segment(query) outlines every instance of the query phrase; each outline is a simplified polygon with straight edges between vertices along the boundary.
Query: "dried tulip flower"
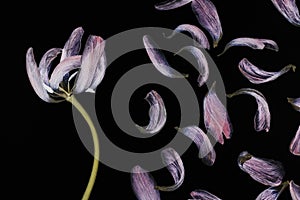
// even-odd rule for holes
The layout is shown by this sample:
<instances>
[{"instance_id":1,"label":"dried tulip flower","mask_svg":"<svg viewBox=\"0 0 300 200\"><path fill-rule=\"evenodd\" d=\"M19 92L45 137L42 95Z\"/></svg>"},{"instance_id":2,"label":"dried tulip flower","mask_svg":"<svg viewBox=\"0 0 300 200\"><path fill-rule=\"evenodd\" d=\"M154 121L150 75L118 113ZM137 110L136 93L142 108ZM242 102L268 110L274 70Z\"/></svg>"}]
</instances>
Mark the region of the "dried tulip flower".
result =
<instances>
[{"instance_id":1,"label":"dried tulip flower","mask_svg":"<svg viewBox=\"0 0 300 200\"><path fill-rule=\"evenodd\" d=\"M84 92L95 92L96 88L103 78L106 67L106 60L104 51L105 43L101 37L93 35L90 35L86 41L82 55L79 55L81 40L84 32L81 26L72 31L72 33L62 49L60 48L52 48L45 53L41 59L39 65L36 63L33 52L33 48L29 48L26 55L26 68L29 80L34 90L39 97L46 102L53 103L61 102L65 100L71 103L83 116L90 128L93 139L94 149L94 160L92 170L88 184L82 198L84 200L88 199L92 190L95 181L99 163L99 153L100 155L98 136L92 121L86 111L76 99L73 94L76 94ZM62 54L59 63L52 69L53 60L61 53Z\"/></svg>"}]
</instances>

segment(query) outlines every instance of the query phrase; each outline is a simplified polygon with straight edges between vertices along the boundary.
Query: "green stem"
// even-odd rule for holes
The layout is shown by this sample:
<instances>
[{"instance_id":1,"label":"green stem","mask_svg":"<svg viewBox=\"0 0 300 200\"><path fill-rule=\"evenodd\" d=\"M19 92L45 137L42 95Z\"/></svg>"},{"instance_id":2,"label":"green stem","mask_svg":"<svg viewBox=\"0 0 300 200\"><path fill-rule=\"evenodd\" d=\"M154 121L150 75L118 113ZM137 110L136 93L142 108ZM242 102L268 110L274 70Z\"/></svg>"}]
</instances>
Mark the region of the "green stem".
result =
<instances>
[{"instance_id":1,"label":"green stem","mask_svg":"<svg viewBox=\"0 0 300 200\"><path fill-rule=\"evenodd\" d=\"M82 200L88 200L89 198L95 182L98 169L100 154L99 142L97 132L93 123L87 112L85 110L77 100L74 96L72 96L66 99L66 100L73 104L81 114L86 121L90 129L92 136L94 148L94 158L93 165L89 180L88 184L82 198Z\"/></svg>"}]
</instances>

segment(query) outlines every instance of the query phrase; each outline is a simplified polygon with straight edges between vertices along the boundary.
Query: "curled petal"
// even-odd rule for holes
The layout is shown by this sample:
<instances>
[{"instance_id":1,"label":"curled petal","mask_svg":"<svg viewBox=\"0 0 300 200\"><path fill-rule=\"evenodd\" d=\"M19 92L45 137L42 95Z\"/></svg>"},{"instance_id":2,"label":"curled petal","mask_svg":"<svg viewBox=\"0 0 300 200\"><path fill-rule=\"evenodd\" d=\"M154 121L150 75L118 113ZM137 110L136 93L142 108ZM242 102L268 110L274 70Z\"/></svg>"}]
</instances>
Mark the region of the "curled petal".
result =
<instances>
[{"instance_id":1,"label":"curled petal","mask_svg":"<svg viewBox=\"0 0 300 200\"><path fill-rule=\"evenodd\" d=\"M43 81L46 85L49 85L49 74L52 62L61 52L63 50L60 48L53 48L49 50L48 50L43 56L39 64L39 70L41 77Z\"/></svg>"},{"instance_id":2,"label":"curled petal","mask_svg":"<svg viewBox=\"0 0 300 200\"><path fill-rule=\"evenodd\" d=\"M292 199L293 200L300 200L300 186L296 184L295 184L293 180L291 180L289 184L289 188Z\"/></svg>"},{"instance_id":3,"label":"curled petal","mask_svg":"<svg viewBox=\"0 0 300 200\"><path fill-rule=\"evenodd\" d=\"M196 26L195 25L187 24L184 24L177 26L170 36L167 36L169 39L173 37L176 33L181 32L189 32L194 40L195 42L194 41L195 46L206 49L210 49L210 45L208 40L206 36L203 31Z\"/></svg>"},{"instance_id":4,"label":"curled petal","mask_svg":"<svg viewBox=\"0 0 300 200\"><path fill-rule=\"evenodd\" d=\"M293 107L296 111L300 112L300 97L298 98L287 98L288 101Z\"/></svg>"},{"instance_id":5,"label":"curled petal","mask_svg":"<svg viewBox=\"0 0 300 200\"><path fill-rule=\"evenodd\" d=\"M283 191L288 185L288 183L286 182L282 183L281 185L277 186L270 187L265 190L259 194L257 198L255 199L258 200L277 200L280 195Z\"/></svg>"},{"instance_id":6,"label":"curled petal","mask_svg":"<svg viewBox=\"0 0 300 200\"><path fill-rule=\"evenodd\" d=\"M65 59L67 57L78 55L79 51L80 51L81 41L84 31L82 28L83 27L79 27L74 30L73 31L70 36L66 43L65 43L64 47L62 51L61 61Z\"/></svg>"},{"instance_id":7,"label":"curled petal","mask_svg":"<svg viewBox=\"0 0 300 200\"><path fill-rule=\"evenodd\" d=\"M100 59L100 62L97 68L96 69L94 77L90 86L87 90L87 92L89 92L94 93L98 85L100 84L104 77L107 66L107 64L106 55L104 51Z\"/></svg>"},{"instance_id":8,"label":"curled petal","mask_svg":"<svg viewBox=\"0 0 300 200\"><path fill-rule=\"evenodd\" d=\"M283 16L292 24L296 26L300 26L300 19L299 10L298 8L295 0L271 0L274 5Z\"/></svg>"},{"instance_id":9,"label":"curled petal","mask_svg":"<svg viewBox=\"0 0 300 200\"><path fill-rule=\"evenodd\" d=\"M56 90L59 88L60 84L63 80L65 75L69 73L71 71L80 67L80 64L81 56L71 56L73 57L68 57L63 60L63 61L59 63L53 71L50 78L49 82L52 89Z\"/></svg>"},{"instance_id":10,"label":"curled petal","mask_svg":"<svg viewBox=\"0 0 300 200\"><path fill-rule=\"evenodd\" d=\"M248 174L255 180L265 185L270 186L276 186L280 185L285 174L285 172L283 166L281 162L270 159L263 158L259 158L252 155L246 151L242 151L238 157L238 164L241 170L242 170Z\"/></svg>"},{"instance_id":11,"label":"curled petal","mask_svg":"<svg viewBox=\"0 0 300 200\"><path fill-rule=\"evenodd\" d=\"M155 186L156 189L163 191L173 191L180 187L182 184L184 180L185 174L183 163L178 153L172 148L165 148L161 153L162 160L165 166L167 167L173 178L175 183L171 186Z\"/></svg>"},{"instance_id":12,"label":"curled petal","mask_svg":"<svg viewBox=\"0 0 300 200\"><path fill-rule=\"evenodd\" d=\"M295 155L300 156L300 126L299 126L297 131L292 141L291 140L290 148L290 152Z\"/></svg>"},{"instance_id":13,"label":"curled petal","mask_svg":"<svg viewBox=\"0 0 300 200\"><path fill-rule=\"evenodd\" d=\"M221 199L207 191L199 189L192 191L190 194L193 199L200 200L221 200Z\"/></svg>"},{"instance_id":14,"label":"curled petal","mask_svg":"<svg viewBox=\"0 0 300 200\"><path fill-rule=\"evenodd\" d=\"M276 79L282 75L286 73L287 73L291 68L294 72L296 68L294 65L288 65L281 69L280 71L276 72L271 72L265 71L257 67L251 63L248 59L244 58L239 62L239 69L241 72L251 83L258 84L264 83L272 81Z\"/></svg>"},{"instance_id":15,"label":"curled petal","mask_svg":"<svg viewBox=\"0 0 300 200\"><path fill-rule=\"evenodd\" d=\"M270 113L268 104L265 98L262 93L254 89L248 88L243 88L231 94L226 95L230 98L233 97L237 95L243 94L247 94L253 96L256 100L258 107L257 111L254 118L254 126L256 131L258 132L264 130L267 132L269 131L270 127L271 116Z\"/></svg>"},{"instance_id":16,"label":"curled petal","mask_svg":"<svg viewBox=\"0 0 300 200\"><path fill-rule=\"evenodd\" d=\"M227 110L218 97L215 91L215 84L214 82L209 91L204 98L203 104L204 110L204 123L207 130L209 134L213 136L215 140L221 144L224 144L223 133L226 138L226 139L230 139L232 134L232 128L229 116Z\"/></svg>"},{"instance_id":17,"label":"curled petal","mask_svg":"<svg viewBox=\"0 0 300 200\"><path fill-rule=\"evenodd\" d=\"M222 53L219 54L219 56L223 54L230 48L234 46L246 46L251 48L260 50L265 49L263 48L270 49L276 51L280 50L276 42L272 40L268 39L262 39L245 37L242 38L237 38L232 40L228 43L226 44L225 48Z\"/></svg>"},{"instance_id":18,"label":"curled petal","mask_svg":"<svg viewBox=\"0 0 300 200\"><path fill-rule=\"evenodd\" d=\"M101 37L91 35L87 40L81 59L81 67L79 72L77 78L74 89L74 93L77 94L85 91L89 89L92 84L92 82L94 79L96 74L96 70L99 65L104 51L105 43Z\"/></svg>"},{"instance_id":19,"label":"curled petal","mask_svg":"<svg viewBox=\"0 0 300 200\"><path fill-rule=\"evenodd\" d=\"M217 47L218 44L223 34L221 23L215 5L209 0L193 0L191 4L192 8L193 11L200 25L208 31L211 36L213 40L213 47Z\"/></svg>"},{"instance_id":20,"label":"curled petal","mask_svg":"<svg viewBox=\"0 0 300 200\"><path fill-rule=\"evenodd\" d=\"M44 86L44 83L42 79L39 71L34 57L33 50L32 48L29 48L26 55L26 68L29 79L32 86L34 90L39 97L46 102L52 102L54 101L48 94Z\"/></svg>"},{"instance_id":21,"label":"curled petal","mask_svg":"<svg viewBox=\"0 0 300 200\"><path fill-rule=\"evenodd\" d=\"M133 190L138 200L160 200L160 195L159 191L154 188L155 184L155 182L153 178L149 172L137 165L138 166L133 167L131 175L131 182Z\"/></svg>"},{"instance_id":22,"label":"curled petal","mask_svg":"<svg viewBox=\"0 0 300 200\"><path fill-rule=\"evenodd\" d=\"M191 2L193 0L166 0L166 1L156 4L155 7L158 10L169 10L177 8L185 5Z\"/></svg>"},{"instance_id":23,"label":"curled petal","mask_svg":"<svg viewBox=\"0 0 300 200\"><path fill-rule=\"evenodd\" d=\"M136 126L142 133L146 133L153 134L157 133L162 129L165 124L166 120L166 115L167 115L164 103L161 97L156 91L152 90L147 94L145 98L148 103L150 104L149 115L150 120L149 124L145 127L140 127L142 126L136 125Z\"/></svg>"},{"instance_id":24,"label":"curled petal","mask_svg":"<svg viewBox=\"0 0 300 200\"><path fill-rule=\"evenodd\" d=\"M152 40L150 36L146 35L143 38L143 42L146 50L149 57L156 69L164 75L171 78L184 78L188 76L186 75L184 75L171 68L164 55L162 51L160 50L158 45Z\"/></svg>"},{"instance_id":25,"label":"curled petal","mask_svg":"<svg viewBox=\"0 0 300 200\"><path fill-rule=\"evenodd\" d=\"M195 126L187 126L189 127L178 128L178 131L182 133L189 138L194 141L199 150L199 158L201 158L203 163L209 166L212 166L214 163L216 158L216 154L214 149L208 137L199 127Z\"/></svg>"},{"instance_id":26,"label":"curled petal","mask_svg":"<svg viewBox=\"0 0 300 200\"><path fill-rule=\"evenodd\" d=\"M205 84L209 76L209 72L208 63L206 58L202 51L198 48L193 46L185 46L187 47L183 47L178 53L182 51L182 50L186 50L192 53L195 58L197 59L198 68L199 74L200 72L198 79L197 78L198 86L200 87L204 84Z\"/></svg>"}]
</instances>

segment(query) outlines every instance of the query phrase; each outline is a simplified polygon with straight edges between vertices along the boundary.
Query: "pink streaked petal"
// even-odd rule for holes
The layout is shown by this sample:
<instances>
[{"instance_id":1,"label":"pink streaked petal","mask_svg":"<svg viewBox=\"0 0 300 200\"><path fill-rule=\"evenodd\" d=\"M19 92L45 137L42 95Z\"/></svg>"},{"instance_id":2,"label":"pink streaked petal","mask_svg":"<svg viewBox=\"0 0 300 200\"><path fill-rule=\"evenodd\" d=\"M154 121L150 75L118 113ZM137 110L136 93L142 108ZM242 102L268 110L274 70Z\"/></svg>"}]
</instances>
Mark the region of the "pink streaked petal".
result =
<instances>
[{"instance_id":1,"label":"pink streaked petal","mask_svg":"<svg viewBox=\"0 0 300 200\"><path fill-rule=\"evenodd\" d=\"M263 94L257 90L250 88L242 88L231 94L226 95L230 98L231 98L237 95L244 94L250 95L254 97L256 100L258 107L257 111L254 118L254 127L257 132L264 130L267 132L270 130L270 125L271 117L269 107L267 102Z\"/></svg>"},{"instance_id":2,"label":"pink streaked petal","mask_svg":"<svg viewBox=\"0 0 300 200\"><path fill-rule=\"evenodd\" d=\"M292 69L295 73L296 67L297 66L292 65L288 65L283 68L279 71L275 72L271 72L265 71L257 67L248 60L249 59L243 58L239 63L239 69L241 72L251 83L258 84L269 82L274 80L278 78Z\"/></svg>"},{"instance_id":3,"label":"pink streaked petal","mask_svg":"<svg viewBox=\"0 0 300 200\"><path fill-rule=\"evenodd\" d=\"M198 200L222 200L216 196L205 190L199 189L192 191L190 194L193 199Z\"/></svg>"},{"instance_id":4,"label":"pink streaked petal","mask_svg":"<svg viewBox=\"0 0 300 200\"><path fill-rule=\"evenodd\" d=\"M271 0L274 5L277 9L285 18L287 20L292 24L296 26L300 26L300 19L299 10L298 8L295 0Z\"/></svg>"},{"instance_id":5,"label":"pink streaked petal","mask_svg":"<svg viewBox=\"0 0 300 200\"><path fill-rule=\"evenodd\" d=\"M216 158L216 154L211 142L208 137L199 127L195 126L186 126L188 127L178 128L177 128L179 132L183 133L183 134L191 139L195 143L199 150L199 158L203 160L201 161L205 164L209 166L212 166L214 163Z\"/></svg>"},{"instance_id":6,"label":"pink streaked petal","mask_svg":"<svg viewBox=\"0 0 300 200\"><path fill-rule=\"evenodd\" d=\"M174 185L168 186L155 186L156 189L163 191L173 191L179 188L182 184L184 180L185 175L185 171L182 160L181 159L179 155L174 149L169 147L169 148L164 149L161 153L162 160L164 164L172 175L174 181Z\"/></svg>"},{"instance_id":7,"label":"pink streaked petal","mask_svg":"<svg viewBox=\"0 0 300 200\"><path fill-rule=\"evenodd\" d=\"M255 157L246 151L242 151L238 157L238 164L241 170L242 170L252 177L256 181L268 186L277 186L281 184L285 173L282 163L271 159Z\"/></svg>"},{"instance_id":8,"label":"pink streaked petal","mask_svg":"<svg viewBox=\"0 0 300 200\"><path fill-rule=\"evenodd\" d=\"M173 9L178 8L187 4L191 2L193 0L168 0L163 2L162 2L155 5L155 8L158 10L169 10Z\"/></svg>"},{"instance_id":9,"label":"pink streaked petal","mask_svg":"<svg viewBox=\"0 0 300 200\"><path fill-rule=\"evenodd\" d=\"M160 200L160 195L159 191L154 188L155 184L155 182L153 178L149 172L137 165L138 166L133 167L131 175L131 180L132 188L138 200Z\"/></svg>"},{"instance_id":10,"label":"pink streaked petal","mask_svg":"<svg viewBox=\"0 0 300 200\"><path fill-rule=\"evenodd\" d=\"M217 47L218 44L223 34L221 23L217 10L214 4L209 0L193 0L191 4L192 8L193 11L200 25L209 32L213 40L213 47Z\"/></svg>"},{"instance_id":11,"label":"pink streaked petal","mask_svg":"<svg viewBox=\"0 0 300 200\"><path fill-rule=\"evenodd\" d=\"M63 60L63 61L59 63L53 71L50 78L49 82L52 89L56 90L58 89L60 84L63 80L64 76L71 71L80 67L81 61L81 56L71 56L73 57L68 57Z\"/></svg>"},{"instance_id":12,"label":"pink streaked petal","mask_svg":"<svg viewBox=\"0 0 300 200\"><path fill-rule=\"evenodd\" d=\"M42 79L39 71L34 57L33 50L32 48L29 48L26 55L26 68L29 79L32 86L34 90L39 97L46 102L54 102L54 101L49 95L44 87L44 83Z\"/></svg>"},{"instance_id":13,"label":"pink streaked petal","mask_svg":"<svg viewBox=\"0 0 300 200\"><path fill-rule=\"evenodd\" d=\"M104 51L105 43L102 38L98 36L90 35L86 42L84 50L81 59L81 65L80 70L78 74L77 79L75 83L74 92L76 94L83 92L84 92L92 85L92 81L93 81L96 74L96 70L99 65Z\"/></svg>"},{"instance_id":14,"label":"pink streaked petal","mask_svg":"<svg viewBox=\"0 0 300 200\"><path fill-rule=\"evenodd\" d=\"M290 148L289 148L291 153L295 155L300 156L300 126L299 126L297 131L293 139L290 144Z\"/></svg>"},{"instance_id":15,"label":"pink streaked petal","mask_svg":"<svg viewBox=\"0 0 300 200\"><path fill-rule=\"evenodd\" d=\"M300 186L296 184L295 183L292 179L289 184L290 193L292 198L292 200L300 200Z\"/></svg>"},{"instance_id":16,"label":"pink streaked petal","mask_svg":"<svg viewBox=\"0 0 300 200\"><path fill-rule=\"evenodd\" d=\"M177 26L174 30L170 36L167 36L169 39L175 36L176 33L181 32L186 32L190 33L192 37L195 41L195 43L194 41L195 46L206 49L210 49L210 45L208 40L205 34L201 29L194 25L188 24L184 24Z\"/></svg>"},{"instance_id":17,"label":"pink streaked petal","mask_svg":"<svg viewBox=\"0 0 300 200\"><path fill-rule=\"evenodd\" d=\"M276 200L278 199L280 195L288 185L288 183L286 182L282 183L281 185L277 186L270 187L261 192L257 197L256 200Z\"/></svg>"},{"instance_id":18,"label":"pink streaked petal","mask_svg":"<svg viewBox=\"0 0 300 200\"><path fill-rule=\"evenodd\" d=\"M287 98L288 101L293 107L296 111L300 112L300 97L298 98Z\"/></svg>"},{"instance_id":19,"label":"pink streaked petal","mask_svg":"<svg viewBox=\"0 0 300 200\"><path fill-rule=\"evenodd\" d=\"M81 40L84 33L84 31L82 27L77 27L79 28L74 29L69 38L65 44L63 49L62 52L61 61L65 59L67 57L78 55L80 50L81 44Z\"/></svg>"}]
</instances>

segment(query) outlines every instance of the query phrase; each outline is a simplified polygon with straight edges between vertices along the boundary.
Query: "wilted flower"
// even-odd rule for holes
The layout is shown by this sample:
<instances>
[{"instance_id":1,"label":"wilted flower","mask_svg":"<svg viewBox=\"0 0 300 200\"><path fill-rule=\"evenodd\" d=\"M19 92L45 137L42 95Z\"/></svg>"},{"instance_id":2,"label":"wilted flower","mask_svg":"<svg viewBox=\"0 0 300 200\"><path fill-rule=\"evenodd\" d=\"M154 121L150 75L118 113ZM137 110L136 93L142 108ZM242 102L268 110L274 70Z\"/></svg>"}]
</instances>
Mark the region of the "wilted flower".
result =
<instances>
[{"instance_id":1,"label":"wilted flower","mask_svg":"<svg viewBox=\"0 0 300 200\"><path fill-rule=\"evenodd\" d=\"M28 76L32 86L39 97L47 102L59 102L70 97L73 93L76 94L84 92L93 92L96 88L103 78L106 66L106 60L104 52L105 42L101 37L92 35L89 36L86 42L82 55L79 55L80 48L83 31L82 27L77 27L72 33L65 45L63 49L59 48L52 48L45 53L41 59L39 65L36 63L33 52L33 48L29 48L26 55L26 67ZM59 64L58 63L52 71L52 66L53 60L61 53L62 55Z\"/></svg>"}]
</instances>

